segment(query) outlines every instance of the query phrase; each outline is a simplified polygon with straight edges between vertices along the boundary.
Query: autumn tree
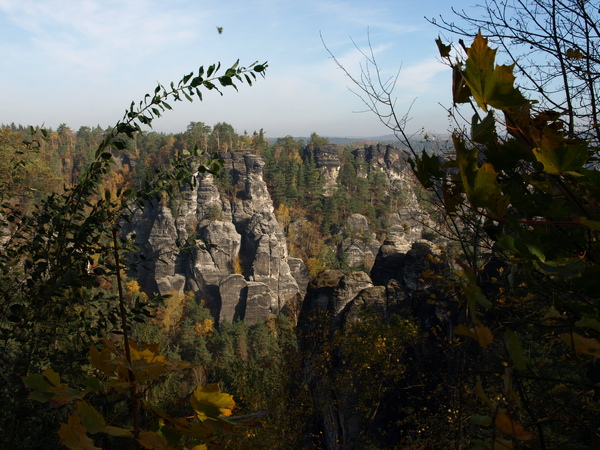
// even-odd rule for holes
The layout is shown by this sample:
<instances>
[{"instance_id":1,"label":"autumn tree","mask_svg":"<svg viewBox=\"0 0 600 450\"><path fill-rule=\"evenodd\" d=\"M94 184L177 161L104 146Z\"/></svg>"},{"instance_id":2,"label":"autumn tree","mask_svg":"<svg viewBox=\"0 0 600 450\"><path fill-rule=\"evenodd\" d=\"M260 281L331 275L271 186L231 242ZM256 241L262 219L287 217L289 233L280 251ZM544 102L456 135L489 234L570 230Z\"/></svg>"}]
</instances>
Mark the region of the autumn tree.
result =
<instances>
[{"instance_id":1,"label":"autumn tree","mask_svg":"<svg viewBox=\"0 0 600 450\"><path fill-rule=\"evenodd\" d=\"M0 415L1 443L8 448L52 447L51 437L61 421L60 435L62 444L79 448L93 448L90 433L129 438L135 448L169 444L167 440L154 431L143 430L142 393L166 373L186 369L187 365L165 359L156 345L145 346L131 341L131 322L148 318L150 305L140 296L129 305L124 287L122 253L136 251L129 240L120 237L120 226L131 218L132 206L142 208L194 183L193 174L199 170L215 174L222 165L222 160L202 160L196 151L173 155L167 170L155 170L140 189L104 189L103 183L115 163L115 153L125 150L142 128L173 107L167 102L202 99L202 90L217 91L245 82L250 84L267 66L254 63L247 68L235 64L222 70L219 63L185 75L178 84L159 85L139 103L133 102L115 126L107 130L83 128L78 132L85 146L82 172L77 183L63 192L43 197L32 211L22 214L10 200L16 195L7 184L1 187L0 226L9 233L3 237L0 255L0 335L3 342ZM204 406L207 394L223 399L217 386L194 393L191 406L198 415L198 425L188 425L157 409L150 408L168 427L175 426L172 445L188 445L178 439L195 429L191 437L205 441L213 435L214 427L204 428L203 422L210 417L228 428L235 420L222 420L219 404L229 411L233 402L214 403L209 412ZM122 427L108 426L101 412L91 406L86 396L91 393L103 395L110 389L127 404L127 413L118 412L127 424ZM48 402L53 407L69 404L75 406L69 412L43 413L33 400ZM98 378L85 384L89 353ZM29 146L49 138L47 130L40 130ZM114 285L116 292L99 290L101 284ZM17 160L9 168L23 167L27 161ZM33 390L30 398L22 380ZM65 375L71 386L62 382Z\"/></svg>"},{"instance_id":2,"label":"autumn tree","mask_svg":"<svg viewBox=\"0 0 600 450\"><path fill-rule=\"evenodd\" d=\"M208 150L209 141L211 133L211 127L202 122L190 122L184 135L185 143L188 150L192 149L195 146L204 151Z\"/></svg>"},{"instance_id":3,"label":"autumn tree","mask_svg":"<svg viewBox=\"0 0 600 450\"><path fill-rule=\"evenodd\" d=\"M365 52L370 69L353 78L369 108L401 138L412 151L411 165L418 180L436 196L441 216L459 247L456 257L459 294L455 299L460 312L454 321L453 333L447 341L457 364L455 374L447 374L449 383L460 387L456 399L446 399L449 410L455 415L449 430L458 449L468 442L480 449L512 448L519 444L545 448L593 448L599 445L598 403L587 394L600 388L593 371L600 353L597 259L599 225L597 156L596 69L597 9L587 2L536 1L514 2L485 2L483 19L468 13L458 13L463 22L444 21L442 27L468 39L453 46L437 40L441 58L452 68L453 115L458 125L452 136L452 151L443 156L424 152L418 154L407 139L403 117L394 108L394 80L381 80L371 75L380 73L373 53ZM497 63L497 52L475 28L488 32L504 52L509 64ZM528 58L515 52L531 51ZM515 79L514 70L520 70L520 77ZM460 117L471 117L465 124Z\"/></svg>"},{"instance_id":4,"label":"autumn tree","mask_svg":"<svg viewBox=\"0 0 600 450\"><path fill-rule=\"evenodd\" d=\"M219 122L214 125L210 134L208 143L210 151L215 152L231 151L237 147L239 137L232 125L224 122Z\"/></svg>"}]
</instances>

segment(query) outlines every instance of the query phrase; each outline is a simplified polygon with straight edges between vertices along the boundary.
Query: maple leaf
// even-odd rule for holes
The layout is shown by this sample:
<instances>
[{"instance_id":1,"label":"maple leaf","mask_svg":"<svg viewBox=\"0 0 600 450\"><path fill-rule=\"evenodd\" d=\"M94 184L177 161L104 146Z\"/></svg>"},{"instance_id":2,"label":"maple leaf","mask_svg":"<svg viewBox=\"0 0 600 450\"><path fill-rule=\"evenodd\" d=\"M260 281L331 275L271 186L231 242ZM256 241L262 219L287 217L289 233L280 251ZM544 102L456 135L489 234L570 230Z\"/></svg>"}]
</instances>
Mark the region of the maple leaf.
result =
<instances>
[{"instance_id":1,"label":"maple leaf","mask_svg":"<svg viewBox=\"0 0 600 450\"><path fill-rule=\"evenodd\" d=\"M235 402L232 395L222 393L218 383L216 384L208 384L195 390L190 399L190 403L197 414L199 419L203 421L209 418L216 418L220 415L225 416L231 416L231 411L235 406Z\"/></svg>"},{"instance_id":2,"label":"maple leaf","mask_svg":"<svg viewBox=\"0 0 600 450\"><path fill-rule=\"evenodd\" d=\"M99 448L94 446L93 440L88 436L86 428L82 425L80 417L78 414L74 413L69 416L67 424L61 424L60 429L58 433L60 437L60 442L70 449L73 450L102 450Z\"/></svg>"},{"instance_id":3,"label":"maple leaf","mask_svg":"<svg viewBox=\"0 0 600 450\"><path fill-rule=\"evenodd\" d=\"M523 106L528 102L514 85L515 77L513 73L514 64L508 65L494 65L496 50L489 47L488 42L479 31L467 53L468 56L465 69L462 73L463 77L479 107L488 112L488 106L502 110L513 107Z\"/></svg>"}]
</instances>

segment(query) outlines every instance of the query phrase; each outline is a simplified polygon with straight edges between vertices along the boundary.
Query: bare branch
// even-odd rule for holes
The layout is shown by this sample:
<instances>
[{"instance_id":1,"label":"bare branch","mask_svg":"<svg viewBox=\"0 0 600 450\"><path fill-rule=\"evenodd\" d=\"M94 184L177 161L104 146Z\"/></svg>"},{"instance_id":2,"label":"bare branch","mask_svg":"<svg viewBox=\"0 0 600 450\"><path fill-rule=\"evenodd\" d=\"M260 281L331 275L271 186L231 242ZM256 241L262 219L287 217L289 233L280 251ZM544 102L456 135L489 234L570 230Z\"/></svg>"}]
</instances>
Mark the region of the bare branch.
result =
<instances>
[{"instance_id":1,"label":"bare branch","mask_svg":"<svg viewBox=\"0 0 600 450\"><path fill-rule=\"evenodd\" d=\"M408 135L406 129L407 124L410 120L410 112L416 99L413 100L404 115L399 115L396 110L397 98L394 93L400 75L401 67L395 75L385 79L377 62L369 34L368 35L368 53L358 46L353 39L352 43L364 58L360 65L360 72L358 76L352 74L337 58L327 46L321 33L321 40L324 47L336 64L350 80L356 89L347 88L362 101L366 108L363 112L372 112L377 116L381 123L393 132L395 137L416 156L411 140L415 135Z\"/></svg>"}]
</instances>

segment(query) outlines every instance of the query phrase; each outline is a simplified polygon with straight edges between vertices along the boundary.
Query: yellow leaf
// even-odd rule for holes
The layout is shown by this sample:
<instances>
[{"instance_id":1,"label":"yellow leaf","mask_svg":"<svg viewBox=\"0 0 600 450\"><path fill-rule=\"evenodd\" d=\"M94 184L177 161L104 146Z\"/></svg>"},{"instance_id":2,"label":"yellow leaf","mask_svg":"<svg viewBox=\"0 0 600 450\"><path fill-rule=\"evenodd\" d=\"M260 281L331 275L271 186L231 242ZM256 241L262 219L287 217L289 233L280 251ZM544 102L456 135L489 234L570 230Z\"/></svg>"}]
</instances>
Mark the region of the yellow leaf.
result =
<instances>
[{"instance_id":1,"label":"yellow leaf","mask_svg":"<svg viewBox=\"0 0 600 450\"><path fill-rule=\"evenodd\" d=\"M491 331L488 327L481 325L476 325L475 327L469 328L464 325L460 325L454 328L455 334L464 336L469 337L475 340L482 348L486 348L490 344L493 342L493 335Z\"/></svg>"},{"instance_id":2,"label":"yellow leaf","mask_svg":"<svg viewBox=\"0 0 600 450\"><path fill-rule=\"evenodd\" d=\"M129 429L113 426L107 426L104 417L91 405L87 402L81 401L77 403L78 411L83 425L89 433L93 434L100 433L105 433L113 436L124 437L130 437L132 433Z\"/></svg>"},{"instance_id":3,"label":"yellow leaf","mask_svg":"<svg viewBox=\"0 0 600 450\"><path fill-rule=\"evenodd\" d=\"M115 367L112 363L111 352L108 348L103 348L100 352L93 344L90 348L90 362L92 366L101 371L107 375L114 375L115 371Z\"/></svg>"},{"instance_id":4,"label":"yellow leaf","mask_svg":"<svg viewBox=\"0 0 600 450\"><path fill-rule=\"evenodd\" d=\"M151 450L171 450L165 437L154 432L145 431L141 431L138 441L144 448Z\"/></svg>"},{"instance_id":5,"label":"yellow leaf","mask_svg":"<svg viewBox=\"0 0 600 450\"><path fill-rule=\"evenodd\" d=\"M138 361L142 360L148 362L165 362L165 356L160 354L159 345L158 343L152 344L148 344L144 345L141 349L135 341L131 340L129 342L132 362Z\"/></svg>"},{"instance_id":6,"label":"yellow leaf","mask_svg":"<svg viewBox=\"0 0 600 450\"><path fill-rule=\"evenodd\" d=\"M92 439L86 434L86 430L82 424L79 415L74 413L69 416L67 424L61 424L60 429L58 433L60 437L60 442L70 449L73 450L102 450L99 448L94 446Z\"/></svg>"},{"instance_id":7,"label":"yellow leaf","mask_svg":"<svg viewBox=\"0 0 600 450\"><path fill-rule=\"evenodd\" d=\"M600 359L600 342L595 339L585 337L576 333L563 333L558 337L564 342L576 351L576 352L593 356Z\"/></svg>"},{"instance_id":8,"label":"yellow leaf","mask_svg":"<svg viewBox=\"0 0 600 450\"><path fill-rule=\"evenodd\" d=\"M505 413L497 413L495 420L495 424L496 428L504 433L512 436L519 440L526 441L530 441L536 438L536 434L525 430L523 425L513 420Z\"/></svg>"},{"instance_id":9,"label":"yellow leaf","mask_svg":"<svg viewBox=\"0 0 600 450\"><path fill-rule=\"evenodd\" d=\"M57 387L61 385L60 379L60 375L52 370L51 368L47 368L42 374L43 377L53 386Z\"/></svg>"},{"instance_id":10,"label":"yellow leaf","mask_svg":"<svg viewBox=\"0 0 600 450\"><path fill-rule=\"evenodd\" d=\"M48 399L52 408L55 408L70 403L75 400L81 399L84 393L78 390L70 388L69 386L60 382L60 375L49 368L42 373L43 379L48 383L48 387L43 392L51 396Z\"/></svg>"},{"instance_id":11,"label":"yellow leaf","mask_svg":"<svg viewBox=\"0 0 600 450\"><path fill-rule=\"evenodd\" d=\"M235 406L235 401L233 400L233 396L221 392L218 382L217 384L209 384L202 387L198 387L191 396L190 401L200 420L204 420L207 418L215 418L220 415L227 416L231 415L231 411Z\"/></svg>"}]
</instances>

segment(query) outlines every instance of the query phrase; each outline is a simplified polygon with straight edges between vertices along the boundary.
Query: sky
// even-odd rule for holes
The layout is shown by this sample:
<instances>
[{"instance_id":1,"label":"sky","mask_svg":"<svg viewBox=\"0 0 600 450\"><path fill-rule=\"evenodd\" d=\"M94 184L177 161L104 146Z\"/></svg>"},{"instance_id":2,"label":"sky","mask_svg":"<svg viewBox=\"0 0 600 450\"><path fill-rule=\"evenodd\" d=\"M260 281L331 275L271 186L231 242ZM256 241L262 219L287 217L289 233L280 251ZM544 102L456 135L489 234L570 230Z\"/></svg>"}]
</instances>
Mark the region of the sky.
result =
<instances>
[{"instance_id":1,"label":"sky","mask_svg":"<svg viewBox=\"0 0 600 450\"><path fill-rule=\"evenodd\" d=\"M268 61L267 77L258 79L254 86L238 85L239 91L207 92L202 102L172 104L173 109L154 122L153 130L164 132L183 132L190 122L203 122L211 126L218 122L228 122L240 133L264 130L268 137L320 135L330 137L374 137L390 133L351 91L352 83L336 65L325 45L350 73L358 76L370 43L384 80L398 75L395 93L397 111L404 114L410 110L409 132L447 133L448 126L447 109L450 105L451 71L440 62L434 40L441 32L424 17L453 17L449 3L441 0L354 0L225 0L208 2L200 0L0 0L0 124L37 125L54 128L63 123L75 130L82 126L112 126L119 120L132 101L139 101L159 83L177 82L186 74L217 62L229 66L239 59L242 66ZM455 8L467 10L471 2L460 0L451 3Z\"/></svg>"}]
</instances>

